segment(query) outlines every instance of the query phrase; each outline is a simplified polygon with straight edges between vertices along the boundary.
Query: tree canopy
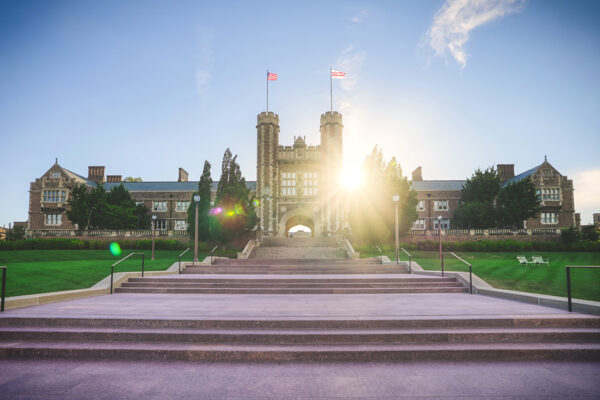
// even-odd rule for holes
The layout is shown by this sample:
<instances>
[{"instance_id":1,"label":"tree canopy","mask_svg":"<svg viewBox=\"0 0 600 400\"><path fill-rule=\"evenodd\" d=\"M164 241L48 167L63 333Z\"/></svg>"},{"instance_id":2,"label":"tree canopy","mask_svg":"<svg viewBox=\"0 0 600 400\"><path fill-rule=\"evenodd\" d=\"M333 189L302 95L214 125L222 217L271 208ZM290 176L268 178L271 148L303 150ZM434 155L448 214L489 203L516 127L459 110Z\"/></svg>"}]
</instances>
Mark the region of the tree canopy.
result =
<instances>
[{"instance_id":1,"label":"tree canopy","mask_svg":"<svg viewBox=\"0 0 600 400\"><path fill-rule=\"evenodd\" d=\"M402 169L394 156L388 163L384 160L381 148L375 146L372 151L366 158L362 166L363 176L363 187L361 192L365 195L349 196L350 205L349 218L353 237L364 243L382 243L391 241L395 235L395 206L393 200L394 195L399 195L399 230L402 234L407 232L417 217L416 205L417 203L416 192L410 188L410 184L407 178L402 175Z\"/></svg>"},{"instance_id":2,"label":"tree canopy","mask_svg":"<svg viewBox=\"0 0 600 400\"><path fill-rule=\"evenodd\" d=\"M205 241L210 239L210 235L209 212L211 204L211 190L213 181L211 177L211 164L205 160L202 175L200 178L198 186L198 192L193 194L188 211L188 235L193 238L195 233L195 203L193 197L197 194L201 197L198 206L198 230L199 240Z\"/></svg>"}]
</instances>

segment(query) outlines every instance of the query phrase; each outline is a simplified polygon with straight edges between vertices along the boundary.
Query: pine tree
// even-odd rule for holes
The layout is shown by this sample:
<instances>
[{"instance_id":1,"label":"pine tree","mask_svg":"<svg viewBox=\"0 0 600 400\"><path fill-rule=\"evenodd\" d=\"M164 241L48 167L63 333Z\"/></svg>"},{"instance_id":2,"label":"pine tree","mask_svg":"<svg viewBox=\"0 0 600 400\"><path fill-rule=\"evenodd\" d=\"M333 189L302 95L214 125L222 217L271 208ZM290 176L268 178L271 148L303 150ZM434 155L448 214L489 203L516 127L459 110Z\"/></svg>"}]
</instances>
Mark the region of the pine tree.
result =
<instances>
[{"instance_id":1,"label":"pine tree","mask_svg":"<svg viewBox=\"0 0 600 400\"><path fill-rule=\"evenodd\" d=\"M199 181L198 188L198 192L193 194L188 211L188 235L193 238L195 234L195 203L193 198L197 193L200 197L198 208L198 232L199 240L204 241L208 240L210 237L209 213L211 205L211 191L213 181L211 177L211 165L207 160L204 163L203 173Z\"/></svg>"}]
</instances>

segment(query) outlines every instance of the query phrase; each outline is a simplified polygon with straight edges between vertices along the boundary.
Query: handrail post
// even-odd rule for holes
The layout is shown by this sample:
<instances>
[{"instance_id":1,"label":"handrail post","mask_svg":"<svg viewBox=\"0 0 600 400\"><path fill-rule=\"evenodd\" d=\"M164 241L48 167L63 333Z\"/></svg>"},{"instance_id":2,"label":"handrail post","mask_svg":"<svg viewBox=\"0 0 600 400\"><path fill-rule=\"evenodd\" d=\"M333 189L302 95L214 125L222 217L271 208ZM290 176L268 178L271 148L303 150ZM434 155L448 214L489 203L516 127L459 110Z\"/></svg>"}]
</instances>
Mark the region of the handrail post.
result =
<instances>
[{"instance_id":1,"label":"handrail post","mask_svg":"<svg viewBox=\"0 0 600 400\"><path fill-rule=\"evenodd\" d=\"M4 267L0 267L2 270L1 292L1 297L0 312L3 312L5 309L5 294L7 266L2 266Z\"/></svg>"},{"instance_id":2,"label":"handrail post","mask_svg":"<svg viewBox=\"0 0 600 400\"><path fill-rule=\"evenodd\" d=\"M145 257L144 253L141 253L142 257L141 272L141 276L144 277L144 265Z\"/></svg>"},{"instance_id":3,"label":"handrail post","mask_svg":"<svg viewBox=\"0 0 600 400\"><path fill-rule=\"evenodd\" d=\"M441 257L441 267L442 277L444 277L444 258L443 253L440 253Z\"/></svg>"},{"instance_id":4,"label":"handrail post","mask_svg":"<svg viewBox=\"0 0 600 400\"><path fill-rule=\"evenodd\" d=\"M469 264L469 293L472 294L472 266L473 265Z\"/></svg>"},{"instance_id":5,"label":"handrail post","mask_svg":"<svg viewBox=\"0 0 600 400\"><path fill-rule=\"evenodd\" d=\"M566 265L567 290L568 298L568 311L571 312L572 312L572 302L571 291L570 272L570 267Z\"/></svg>"},{"instance_id":6,"label":"handrail post","mask_svg":"<svg viewBox=\"0 0 600 400\"><path fill-rule=\"evenodd\" d=\"M111 270L110 287L110 294L113 294L113 281L114 269L114 265L111 265Z\"/></svg>"},{"instance_id":7,"label":"handrail post","mask_svg":"<svg viewBox=\"0 0 600 400\"><path fill-rule=\"evenodd\" d=\"M178 274L182 273L181 272L181 256L179 256L178 259Z\"/></svg>"},{"instance_id":8,"label":"handrail post","mask_svg":"<svg viewBox=\"0 0 600 400\"><path fill-rule=\"evenodd\" d=\"M409 273L412 273L412 264L411 266L412 260L412 256L409 256Z\"/></svg>"}]
</instances>

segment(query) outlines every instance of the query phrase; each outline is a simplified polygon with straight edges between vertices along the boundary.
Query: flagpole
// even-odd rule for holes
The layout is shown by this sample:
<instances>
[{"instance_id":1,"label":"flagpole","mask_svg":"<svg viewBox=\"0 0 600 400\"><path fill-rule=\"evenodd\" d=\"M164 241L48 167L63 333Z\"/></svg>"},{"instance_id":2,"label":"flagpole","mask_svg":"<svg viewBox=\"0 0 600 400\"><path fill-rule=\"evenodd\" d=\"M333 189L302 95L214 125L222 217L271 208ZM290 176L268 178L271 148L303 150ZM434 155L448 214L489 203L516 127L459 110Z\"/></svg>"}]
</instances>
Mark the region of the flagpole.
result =
<instances>
[{"instance_id":1,"label":"flagpole","mask_svg":"<svg viewBox=\"0 0 600 400\"><path fill-rule=\"evenodd\" d=\"M332 96L332 68L330 68L330 102L331 112L333 113Z\"/></svg>"},{"instance_id":2,"label":"flagpole","mask_svg":"<svg viewBox=\"0 0 600 400\"><path fill-rule=\"evenodd\" d=\"M268 82L269 82L268 78L269 74L269 70L267 68L266 83L266 110L268 114L269 107L268 109L269 101L269 93L268 86L269 88Z\"/></svg>"}]
</instances>

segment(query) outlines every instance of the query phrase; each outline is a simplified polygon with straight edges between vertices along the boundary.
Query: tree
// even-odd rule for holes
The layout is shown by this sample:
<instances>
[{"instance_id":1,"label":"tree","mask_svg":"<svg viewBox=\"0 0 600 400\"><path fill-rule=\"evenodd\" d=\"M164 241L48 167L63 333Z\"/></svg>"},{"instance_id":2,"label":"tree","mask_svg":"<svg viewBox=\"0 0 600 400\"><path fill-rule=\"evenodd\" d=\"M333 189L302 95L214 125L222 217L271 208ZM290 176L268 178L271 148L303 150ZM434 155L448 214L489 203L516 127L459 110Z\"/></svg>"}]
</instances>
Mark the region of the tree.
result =
<instances>
[{"instance_id":1,"label":"tree","mask_svg":"<svg viewBox=\"0 0 600 400\"><path fill-rule=\"evenodd\" d=\"M140 177L136 177L128 176L123 179L123 182L143 182L142 178Z\"/></svg>"},{"instance_id":2,"label":"tree","mask_svg":"<svg viewBox=\"0 0 600 400\"><path fill-rule=\"evenodd\" d=\"M197 194L201 197L198 206L198 232L199 240L205 241L210 238L209 214L211 203L211 190L213 181L211 177L211 165L207 160L204 163L203 173L198 184L198 192L193 195ZM192 195L192 197L188 211L188 235L193 238L195 234L195 207L196 205Z\"/></svg>"},{"instance_id":3,"label":"tree","mask_svg":"<svg viewBox=\"0 0 600 400\"><path fill-rule=\"evenodd\" d=\"M389 242L395 237L395 206L392 199L394 195L399 195L399 232L406 233L418 215L416 209L417 200L415 191L410 189L410 184L407 178L402 175L402 169L394 157L388 162L384 161L381 149L375 146L372 151L366 158L362 166L363 174L363 192L367 196L350 196L349 218L353 236L365 243L380 243Z\"/></svg>"},{"instance_id":4,"label":"tree","mask_svg":"<svg viewBox=\"0 0 600 400\"><path fill-rule=\"evenodd\" d=\"M598 231L594 225L586 225L581 227L581 239L586 240L592 241L596 241L598 240L600 235Z\"/></svg>"},{"instance_id":5,"label":"tree","mask_svg":"<svg viewBox=\"0 0 600 400\"><path fill-rule=\"evenodd\" d=\"M523 227L523 222L529 218L533 218L539 213L540 207L540 199L536 192L536 188L532 181L528 179L524 179L509 184L503 188L498 195L496 203L496 207L498 216L498 221L500 226L518 229Z\"/></svg>"},{"instance_id":6,"label":"tree","mask_svg":"<svg viewBox=\"0 0 600 400\"><path fill-rule=\"evenodd\" d=\"M498 218L494 204L495 199L501 190L502 186L501 180L496 171L492 166L483 171L477 169L472 176L468 178L461 192L462 203L456 209L453 216L453 224L457 227L479 229L492 227L497 225Z\"/></svg>"},{"instance_id":7,"label":"tree","mask_svg":"<svg viewBox=\"0 0 600 400\"><path fill-rule=\"evenodd\" d=\"M11 228L8 229L6 233L6 241L12 241L21 240L25 238L25 228L20 225L16 225Z\"/></svg>"}]
</instances>

